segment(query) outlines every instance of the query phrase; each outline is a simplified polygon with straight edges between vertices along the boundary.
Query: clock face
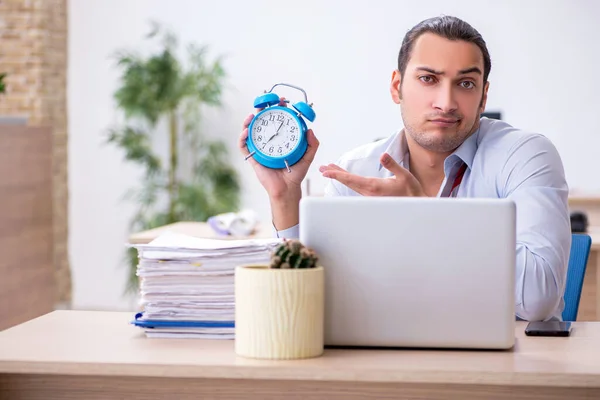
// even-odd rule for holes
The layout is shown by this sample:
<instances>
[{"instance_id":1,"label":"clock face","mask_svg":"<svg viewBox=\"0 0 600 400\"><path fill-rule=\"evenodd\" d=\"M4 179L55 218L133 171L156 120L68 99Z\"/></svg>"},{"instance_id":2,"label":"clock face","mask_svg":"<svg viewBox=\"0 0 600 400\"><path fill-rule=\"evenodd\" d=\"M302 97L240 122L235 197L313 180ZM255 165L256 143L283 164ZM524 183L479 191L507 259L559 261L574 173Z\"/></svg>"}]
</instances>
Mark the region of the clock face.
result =
<instances>
[{"instance_id":1,"label":"clock face","mask_svg":"<svg viewBox=\"0 0 600 400\"><path fill-rule=\"evenodd\" d=\"M279 109L267 110L255 119L250 135L255 146L258 151L268 156L275 157L282 157L291 153L298 143L300 132L300 126L297 120L288 112Z\"/></svg>"}]
</instances>

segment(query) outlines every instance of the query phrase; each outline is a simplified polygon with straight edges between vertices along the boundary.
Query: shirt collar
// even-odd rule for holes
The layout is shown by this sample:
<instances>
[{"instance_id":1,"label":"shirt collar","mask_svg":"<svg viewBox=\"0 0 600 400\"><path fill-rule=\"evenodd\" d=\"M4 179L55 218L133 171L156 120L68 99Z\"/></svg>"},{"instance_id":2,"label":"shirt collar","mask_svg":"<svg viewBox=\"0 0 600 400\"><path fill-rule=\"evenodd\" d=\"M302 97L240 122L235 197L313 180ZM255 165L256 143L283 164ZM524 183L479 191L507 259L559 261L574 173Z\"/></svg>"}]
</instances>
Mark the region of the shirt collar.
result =
<instances>
[{"instance_id":1,"label":"shirt collar","mask_svg":"<svg viewBox=\"0 0 600 400\"><path fill-rule=\"evenodd\" d=\"M472 168L473 161L477 150L478 135L479 133L480 127L469 137L446 159L446 163L450 162L451 164L457 158L466 164L469 170Z\"/></svg>"}]
</instances>

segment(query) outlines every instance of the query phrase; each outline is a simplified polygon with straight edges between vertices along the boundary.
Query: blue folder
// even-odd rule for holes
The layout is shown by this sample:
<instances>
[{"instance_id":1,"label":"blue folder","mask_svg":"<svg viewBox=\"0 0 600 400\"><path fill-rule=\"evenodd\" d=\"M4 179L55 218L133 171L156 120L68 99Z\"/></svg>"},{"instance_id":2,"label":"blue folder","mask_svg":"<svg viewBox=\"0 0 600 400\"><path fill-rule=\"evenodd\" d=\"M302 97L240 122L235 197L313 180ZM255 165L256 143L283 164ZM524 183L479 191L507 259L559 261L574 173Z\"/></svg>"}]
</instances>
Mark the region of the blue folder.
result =
<instances>
[{"instance_id":1,"label":"blue folder","mask_svg":"<svg viewBox=\"0 0 600 400\"><path fill-rule=\"evenodd\" d=\"M140 312L135 315L135 320L131 322L134 325L143 328L180 328L184 327L195 328L235 328L235 321L196 321L174 320L140 320L144 313Z\"/></svg>"}]
</instances>

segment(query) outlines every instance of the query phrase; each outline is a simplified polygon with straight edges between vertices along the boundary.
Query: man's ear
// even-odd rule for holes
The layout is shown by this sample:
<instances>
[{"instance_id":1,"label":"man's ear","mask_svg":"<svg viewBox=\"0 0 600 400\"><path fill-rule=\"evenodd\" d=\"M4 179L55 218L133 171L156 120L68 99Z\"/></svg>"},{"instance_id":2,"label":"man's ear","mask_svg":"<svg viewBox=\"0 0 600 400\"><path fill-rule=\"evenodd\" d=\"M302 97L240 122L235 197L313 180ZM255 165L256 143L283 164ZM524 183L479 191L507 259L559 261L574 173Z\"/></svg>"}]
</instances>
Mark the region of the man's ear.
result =
<instances>
[{"instance_id":1,"label":"man's ear","mask_svg":"<svg viewBox=\"0 0 600 400\"><path fill-rule=\"evenodd\" d=\"M396 104L400 104L402 99L401 88L401 75L399 71L398 70L394 70L392 74L392 76L390 86L390 92L392 99Z\"/></svg>"},{"instance_id":2,"label":"man's ear","mask_svg":"<svg viewBox=\"0 0 600 400\"><path fill-rule=\"evenodd\" d=\"M490 82L488 81L487 81L484 87L484 88L481 101L480 104L480 114L484 112L486 107L487 99L488 95L488 91Z\"/></svg>"}]
</instances>

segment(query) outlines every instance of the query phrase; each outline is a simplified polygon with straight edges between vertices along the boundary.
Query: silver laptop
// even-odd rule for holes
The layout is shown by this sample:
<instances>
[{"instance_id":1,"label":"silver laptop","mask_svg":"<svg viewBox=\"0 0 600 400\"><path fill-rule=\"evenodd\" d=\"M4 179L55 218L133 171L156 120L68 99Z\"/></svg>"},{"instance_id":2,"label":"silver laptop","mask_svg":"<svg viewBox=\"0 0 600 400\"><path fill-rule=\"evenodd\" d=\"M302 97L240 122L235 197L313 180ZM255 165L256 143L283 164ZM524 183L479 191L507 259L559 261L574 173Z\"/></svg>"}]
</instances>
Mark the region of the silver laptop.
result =
<instances>
[{"instance_id":1,"label":"silver laptop","mask_svg":"<svg viewBox=\"0 0 600 400\"><path fill-rule=\"evenodd\" d=\"M355 346L496 349L508 349L514 346L515 326L514 302L516 249L516 208L512 201L499 199L369 197L305 197L300 204L300 240L306 245L315 249L325 270L325 344L329 346Z\"/></svg>"}]
</instances>

